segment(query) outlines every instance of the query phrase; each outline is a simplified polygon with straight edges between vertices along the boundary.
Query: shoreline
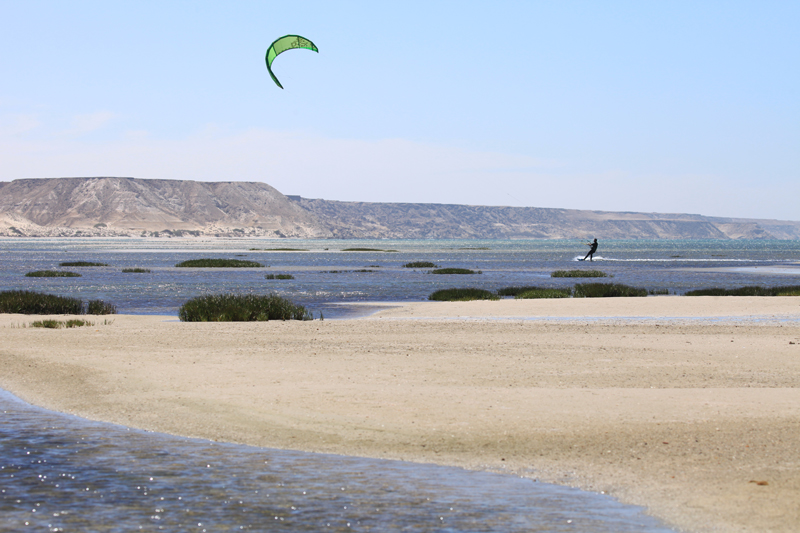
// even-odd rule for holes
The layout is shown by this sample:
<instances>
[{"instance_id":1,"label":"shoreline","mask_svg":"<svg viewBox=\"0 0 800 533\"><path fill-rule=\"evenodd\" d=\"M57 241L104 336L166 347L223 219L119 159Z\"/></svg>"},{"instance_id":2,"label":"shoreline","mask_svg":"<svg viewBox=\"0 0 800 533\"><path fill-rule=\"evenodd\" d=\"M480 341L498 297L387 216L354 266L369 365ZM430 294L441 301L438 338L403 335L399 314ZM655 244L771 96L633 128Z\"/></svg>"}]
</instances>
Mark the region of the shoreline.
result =
<instances>
[{"instance_id":1,"label":"shoreline","mask_svg":"<svg viewBox=\"0 0 800 533\"><path fill-rule=\"evenodd\" d=\"M275 448L431 463L514 474L612 495L624 503L640 505L672 527L690 531L795 531L800 515L800 297L654 297L604 299L402 303L363 318L307 322L181 323L166 315L113 315L107 324L64 330L19 327L40 317L0 314L2 388L30 403L87 418L172 434ZM670 322L669 317L723 318L712 322ZM526 320L519 317L570 317L570 321ZM791 319L785 323L760 323L752 317ZM629 316L648 317L644 322L625 321Z\"/></svg>"}]
</instances>

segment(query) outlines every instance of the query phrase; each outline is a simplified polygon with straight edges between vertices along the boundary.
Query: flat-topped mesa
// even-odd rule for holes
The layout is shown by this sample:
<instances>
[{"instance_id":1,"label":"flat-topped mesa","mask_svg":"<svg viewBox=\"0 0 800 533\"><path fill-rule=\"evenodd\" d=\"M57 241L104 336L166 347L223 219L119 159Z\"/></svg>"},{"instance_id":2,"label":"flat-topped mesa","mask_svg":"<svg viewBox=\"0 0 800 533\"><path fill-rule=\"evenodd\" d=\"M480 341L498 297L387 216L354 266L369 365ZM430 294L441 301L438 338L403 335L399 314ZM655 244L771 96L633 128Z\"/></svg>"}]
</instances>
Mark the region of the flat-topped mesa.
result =
<instances>
[{"instance_id":1,"label":"flat-topped mesa","mask_svg":"<svg viewBox=\"0 0 800 533\"><path fill-rule=\"evenodd\" d=\"M328 237L322 226L313 216L267 184L246 182L212 182L106 177L80 178L25 179L0 184L0 235L63 236L87 235L110 236L130 235L165 236L206 235L286 237Z\"/></svg>"},{"instance_id":2,"label":"flat-topped mesa","mask_svg":"<svg viewBox=\"0 0 800 533\"><path fill-rule=\"evenodd\" d=\"M459 239L549 239L587 238L612 239L800 239L800 222L711 217L701 215L594 211L550 208L440 204L348 202L286 196L267 184L258 182L216 182L108 177L22 179L0 183L0 236L155 236L160 237L193 236L334 238Z\"/></svg>"}]
</instances>

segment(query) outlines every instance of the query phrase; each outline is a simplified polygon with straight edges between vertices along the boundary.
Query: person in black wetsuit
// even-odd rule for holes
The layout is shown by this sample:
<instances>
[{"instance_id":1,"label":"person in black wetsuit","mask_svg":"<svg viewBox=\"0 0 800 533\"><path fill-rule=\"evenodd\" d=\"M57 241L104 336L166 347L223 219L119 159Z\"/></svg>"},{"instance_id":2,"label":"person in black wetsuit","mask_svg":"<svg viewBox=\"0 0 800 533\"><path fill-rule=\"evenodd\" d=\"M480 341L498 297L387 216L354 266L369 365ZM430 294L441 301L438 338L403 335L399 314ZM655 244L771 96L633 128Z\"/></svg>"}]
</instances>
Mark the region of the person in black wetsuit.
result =
<instances>
[{"instance_id":1,"label":"person in black wetsuit","mask_svg":"<svg viewBox=\"0 0 800 533\"><path fill-rule=\"evenodd\" d=\"M598 246L598 242L596 238L595 238L592 243L586 243L590 248L589 252L587 254L582 260L584 262L588 257L590 261L593 261L593 255L596 251Z\"/></svg>"}]
</instances>

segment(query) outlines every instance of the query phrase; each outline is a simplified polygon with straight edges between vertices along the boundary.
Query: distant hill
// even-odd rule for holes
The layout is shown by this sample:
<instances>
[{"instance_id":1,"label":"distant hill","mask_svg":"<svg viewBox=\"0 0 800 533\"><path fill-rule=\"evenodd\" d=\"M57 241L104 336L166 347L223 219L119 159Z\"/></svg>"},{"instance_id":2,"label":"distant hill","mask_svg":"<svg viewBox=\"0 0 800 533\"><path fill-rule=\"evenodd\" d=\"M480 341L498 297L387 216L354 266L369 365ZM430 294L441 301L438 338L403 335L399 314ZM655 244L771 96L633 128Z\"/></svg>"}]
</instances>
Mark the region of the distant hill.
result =
<instances>
[{"instance_id":1,"label":"distant hill","mask_svg":"<svg viewBox=\"0 0 800 533\"><path fill-rule=\"evenodd\" d=\"M527 207L506 207L435 204L345 202L286 196L264 183L234 182L205 182L105 177L26 179L0 183L0 236L184 236L189 235L330 238L451 238L546 239L554 238L647 239L800 239L800 222L711 217L701 215L590 211Z\"/></svg>"},{"instance_id":2,"label":"distant hill","mask_svg":"<svg viewBox=\"0 0 800 533\"><path fill-rule=\"evenodd\" d=\"M206 182L105 177L79 178L22 179L0 184L0 235L61 236L90 235L120 236L163 235L232 235L310 237L326 237L330 235L312 215L272 187L263 183L231 182Z\"/></svg>"}]
</instances>

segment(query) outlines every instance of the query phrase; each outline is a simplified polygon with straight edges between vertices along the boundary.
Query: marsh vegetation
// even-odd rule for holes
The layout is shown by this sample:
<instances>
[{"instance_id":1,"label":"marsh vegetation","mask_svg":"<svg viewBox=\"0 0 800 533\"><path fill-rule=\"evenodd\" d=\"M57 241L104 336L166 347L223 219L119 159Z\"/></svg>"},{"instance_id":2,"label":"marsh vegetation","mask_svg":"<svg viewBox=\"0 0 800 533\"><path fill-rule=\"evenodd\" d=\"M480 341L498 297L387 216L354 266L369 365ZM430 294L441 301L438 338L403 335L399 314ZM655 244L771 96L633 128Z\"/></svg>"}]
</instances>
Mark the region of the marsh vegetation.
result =
<instances>
[{"instance_id":1,"label":"marsh vegetation","mask_svg":"<svg viewBox=\"0 0 800 533\"><path fill-rule=\"evenodd\" d=\"M569 288L534 288L520 293L514 296L517 299L541 299L564 298L569 298L572 294L572 290Z\"/></svg>"},{"instance_id":2,"label":"marsh vegetation","mask_svg":"<svg viewBox=\"0 0 800 533\"><path fill-rule=\"evenodd\" d=\"M800 296L800 284L793 286L777 286L773 287L747 286L734 289L713 288L692 290L685 293L686 296Z\"/></svg>"},{"instance_id":3,"label":"marsh vegetation","mask_svg":"<svg viewBox=\"0 0 800 533\"><path fill-rule=\"evenodd\" d=\"M558 270L551 273L551 277L560 278L596 278L607 277L608 275L604 272L597 270Z\"/></svg>"},{"instance_id":4,"label":"marsh vegetation","mask_svg":"<svg viewBox=\"0 0 800 533\"><path fill-rule=\"evenodd\" d=\"M73 262L63 262L58 265L64 267L106 267L110 265L104 263L96 262L78 261Z\"/></svg>"},{"instance_id":5,"label":"marsh vegetation","mask_svg":"<svg viewBox=\"0 0 800 533\"><path fill-rule=\"evenodd\" d=\"M499 296L487 290L475 288L451 288L436 291L427 297L429 300L438 301L461 301L484 300L498 300Z\"/></svg>"},{"instance_id":6,"label":"marsh vegetation","mask_svg":"<svg viewBox=\"0 0 800 533\"><path fill-rule=\"evenodd\" d=\"M69 328L89 326L94 326L94 323L81 319L71 319L63 321L52 319L44 319L46 320L35 321L31 323L31 327L52 329Z\"/></svg>"},{"instance_id":7,"label":"marsh vegetation","mask_svg":"<svg viewBox=\"0 0 800 533\"><path fill-rule=\"evenodd\" d=\"M293 275L289 274L267 274L264 279L273 280L273 279L282 280L295 279Z\"/></svg>"},{"instance_id":8,"label":"marsh vegetation","mask_svg":"<svg viewBox=\"0 0 800 533\"><path fill-rule=\"evenodd\" d=\"M481 274L481 271L474 271L470 269L460 268L435 268L437 269L430 270L429 273L434 274L458 274L462 275L471 274Z\"/></svg>"},{"instance_id":9,"label":"marsh vegetation","mask_svg":"<svg viewBox=\"0 0 800 533\"><path fill-rule=\"evenodd\" d=\"M73 272L67 271L42 270L44 271L35 271L29 272L24 275L27 277L47 277L51 278L60 277L81 277L81 274Z\"/></svg>"},{"instance_id":10,"label":"marsh vegetation","mask_svg":"<svg viewBox=\"0 0 800 533\"><path fill-rule=\"evenodd\" d=\"M275 294L266 295L244 294L219 294L197 297L189 300L180 307L178 315L181 321L194 322L216 322L290 320L312 320L311 314L303 306L295 304Z\"/></svg>"},{"instance_id":11,"label":"marsh vegetation","mask_svg":"<svg viewBox=\"0 0 800 533\"><path fill-rule=\"evenodd\" d=\"M360 247L355 247L351 248L345 248L340 251L347 252L398 252L398 250L390 249L380 249Z\"/></svg>"},{"instance_id":12,"label":"marsh vegetation","mask_svg":"<svg viewBox=\"0 0 800 533\"><path fill-rule=\"evenodd\" d=\"M85 304L81 299L48 294L24 290L0 291L0 313L29 314L47 315L58 314L71 315L90 314L95 315L116 314L116 307L101 300L92 300Z\"/></svg>"},{"instance_id":13,"label":"marsh vegetation","mask_svg":"<svg viewBox=\"0 0 800 533\"><path fill-rule=\"evenodd\" d=\"M648 290L633 287L621 284L601 283L588 283L586 284L575 284L573 291L573 296L577 298L614 297L642 297L647 296Z\"/></svg>"},{"instance_id":14,"label":"marsh vegetation","mask_svg":"<svg viewBox=\"0 0 800 533\"><path fill-rule=\"evenodd\" d=\"M260 263L253 261L233 259L220 259L205 258L201 259L197 259L184 261L174 265L177 267L184 268L256 268L265 266Z\"/></svg>"}]
</instances>

